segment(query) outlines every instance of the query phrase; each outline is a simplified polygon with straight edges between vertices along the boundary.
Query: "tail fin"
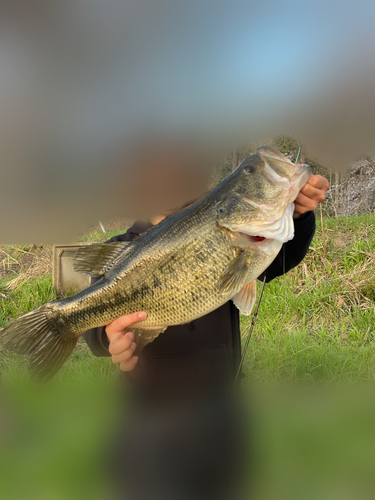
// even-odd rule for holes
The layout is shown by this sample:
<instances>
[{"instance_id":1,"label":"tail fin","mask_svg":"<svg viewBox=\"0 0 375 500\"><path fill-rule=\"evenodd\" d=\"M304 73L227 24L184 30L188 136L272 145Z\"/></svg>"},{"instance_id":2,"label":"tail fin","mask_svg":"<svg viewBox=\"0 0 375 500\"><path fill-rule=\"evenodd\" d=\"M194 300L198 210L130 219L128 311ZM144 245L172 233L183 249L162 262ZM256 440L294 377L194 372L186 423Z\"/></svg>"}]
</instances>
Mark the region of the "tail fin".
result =
<instances>
[{"instance_id":1,"label":"tail fin","mask_svg":"<svg viewBox=\"0 0 375 500\"><path fill-rule=\"evenodd\" d=\"M5 348L18 354L29 356L28 368L33 378L43 383L54 376L71 353L77 342L77 337L68 337L65 332L60 332L55 322L48 313L51 311L53 306L46 304L37 309L32 311L9 323L0 332L0 346Z\"/></svg>"}]
</instances>

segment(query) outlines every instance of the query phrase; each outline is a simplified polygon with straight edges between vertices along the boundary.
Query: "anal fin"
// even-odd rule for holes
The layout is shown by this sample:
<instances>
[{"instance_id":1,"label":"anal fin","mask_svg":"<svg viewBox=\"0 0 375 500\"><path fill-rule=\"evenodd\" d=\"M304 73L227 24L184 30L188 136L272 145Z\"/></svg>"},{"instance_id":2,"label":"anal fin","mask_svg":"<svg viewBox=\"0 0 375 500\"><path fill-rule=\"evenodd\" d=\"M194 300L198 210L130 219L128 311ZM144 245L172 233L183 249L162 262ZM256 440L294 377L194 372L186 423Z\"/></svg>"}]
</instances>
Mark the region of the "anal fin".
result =
<instances>
[{"instance_id":1,"label":"anal fin","mask_svg":"<svg viewBox=\"0 0 375 500\"><path fill-rule=\"evenodd\" d=\"M159 336L159 334L165 331L167 327L159 327L152 329L146 329L129 327L126 331L132 332L134 335L134 341L137 345L135 353L137 355L146 345L150 343Z\"/></svg>"},{"instance_id":2,"label":"anal fin","mask_svg":"<svg viewBox=\"0 0 375 500\"><path fill-rule=\"evenodd\" d=\"M235 304L242 314L246 315L250 315L256 300L256 280L253 280L242 288L232 299Z\"/></svg>"}]
</instances>

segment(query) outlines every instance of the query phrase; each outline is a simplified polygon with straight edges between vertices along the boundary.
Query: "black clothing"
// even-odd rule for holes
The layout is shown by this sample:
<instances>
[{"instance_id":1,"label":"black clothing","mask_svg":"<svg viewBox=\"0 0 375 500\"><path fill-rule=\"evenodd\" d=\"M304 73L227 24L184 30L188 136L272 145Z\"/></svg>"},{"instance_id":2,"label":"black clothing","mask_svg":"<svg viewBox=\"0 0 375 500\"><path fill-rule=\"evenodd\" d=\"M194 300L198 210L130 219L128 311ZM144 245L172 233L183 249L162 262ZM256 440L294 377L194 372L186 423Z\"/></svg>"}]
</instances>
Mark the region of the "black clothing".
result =
<instances>
[{"instance_id":1,"label":"black clothing","mask_svg":"<svg viewBox=\"0 0 375 500\"><path fill-rule=\"evenodd\" d=\"M188 324L179 326L171 326L151 343L146 346L141 353L137 366L131 373L130 377L137 387L156 394L167 389L177 389L179 393L190 390L219 388L232 383L238 368L241 354L241 342L238 310L231 300L216 310ZM315 231L315 217L312 211L299 218L294 220L295 230L295 238L285 244L273 262L259 278L263 280L264 274L268 282L290 270L301 262L307 252ZM85 332L84 337L95 356L110 356L108 349L108 340L103 326ZM151 226L150 222L136 222L126 233L112 238L108 242L121 241L131 241Z\"/></svg>"},{"instance_id":2,"label":"black clothing","mask_svg":"<svg viewBox=\"0 0 375 500\"><path fill-rule=\"evenodd\" d=\"M136 368L129 373L121 373L121 377L130 382L135 391L126 391L135 404L124 403L129 415L127 419L122 415L121 424L116 431L113 462L110 468L117 486L119 499L144 500L246 500L251 497L251 492L243 489L245 482L252 483L252 463L251 444L252 422L242 401L232 389L234 377L239 366L241 347L239 312L231 300L218 309L186 325L170 327L142 350ZM295 238L286 243L277 257L264 273L269 281L296 266L305 256L315 231L315 218L312 212L295 221ZM87 331L84 336L92 352L98 356L110 356L105 328L101 327ZM137 222L124 234L115 237L108 241L131 241L148 228L151 224Z\"/></svg>"}]
</instances>

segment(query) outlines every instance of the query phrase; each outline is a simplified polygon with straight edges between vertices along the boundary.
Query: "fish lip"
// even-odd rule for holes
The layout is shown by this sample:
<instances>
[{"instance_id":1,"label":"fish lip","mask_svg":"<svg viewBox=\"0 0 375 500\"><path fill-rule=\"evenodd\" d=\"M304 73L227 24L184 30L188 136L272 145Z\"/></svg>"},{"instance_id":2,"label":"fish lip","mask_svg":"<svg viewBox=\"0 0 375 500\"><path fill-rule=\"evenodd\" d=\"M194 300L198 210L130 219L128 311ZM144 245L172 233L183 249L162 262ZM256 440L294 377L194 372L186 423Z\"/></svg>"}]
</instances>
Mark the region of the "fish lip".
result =
<instances>
[{"instance_id":1,"label":"fish lip","mask_svg":"<svg viewBox=\"0 0 375 500\"><path fill-rule=\"evenodd\" d=\"M308 181L312 174L312 170L310 166L306 164L296 166L296 173L292 176L290 184L288 202L289 203L293 202L297 196L299 192L304 186Z\"/></svg>"},{"instance_id":2,"label":"fish lip","mask_svg":"<svg viewBox=\"0 0 375 500\"><path fill-rule=\"evenodd\" d=\"M264 168L263 175L270 181L274 183L290 184L289 183L289 179L286 177L279 175L269 164L264 158Z\"/></svg>"},{"instance_id":3,"label":"fish lip","mask_svg":"<svg viewBox=\"0 0 375 500\"><path fill-rule=\"evenodd\" d=\"M275 205L269 204L261 204L254 202L256 201L251 200L245 196L243 196L242 199L251 206L257 209L264 211L272 211L275 209Z\"/></svg>"}]
</instances>

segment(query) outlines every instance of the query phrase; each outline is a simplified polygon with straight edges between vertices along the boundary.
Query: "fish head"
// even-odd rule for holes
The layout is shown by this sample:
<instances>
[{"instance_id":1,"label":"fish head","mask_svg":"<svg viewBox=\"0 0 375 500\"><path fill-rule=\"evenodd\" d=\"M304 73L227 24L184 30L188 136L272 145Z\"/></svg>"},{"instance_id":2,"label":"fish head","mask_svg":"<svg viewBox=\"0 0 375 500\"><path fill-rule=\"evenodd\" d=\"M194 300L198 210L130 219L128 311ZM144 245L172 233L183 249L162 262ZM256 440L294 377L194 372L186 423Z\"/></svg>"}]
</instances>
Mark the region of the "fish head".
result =
<instances>
[{"instance_id":1,"label":"fish head","mask_svg":"<svg viewBox=\"0 0 375 500\"><path fill-rule=\"evenodd\" d=\"M292 219L294 208L293 203L299 192L308 180L311 174L311 169L308 165L297 166L282 154L268 145L259 147L256 153L244 159L242 163L219 185L220 189L219 201L217 205L219 224L233 231L256 237L277 239L283 242L293 238L294 234L294 227Z\"/></svg>"},{"instance_id":2,"label":"fish head","mask_svg":"<svg viewBox=\"0 0 375 500\"><path fill-rule=\"evenodd\" d=\"M256 153L244 159L234 172L233 190L256 209L263 204L265 212L283 212L288 204L293 202L297 196L300 190L308 180L311 174L310 166L304 165L298 167L282 154L269 145L259 147Z\"/></svg>"}]
</instances>

